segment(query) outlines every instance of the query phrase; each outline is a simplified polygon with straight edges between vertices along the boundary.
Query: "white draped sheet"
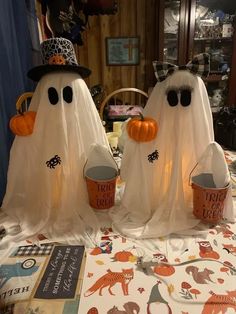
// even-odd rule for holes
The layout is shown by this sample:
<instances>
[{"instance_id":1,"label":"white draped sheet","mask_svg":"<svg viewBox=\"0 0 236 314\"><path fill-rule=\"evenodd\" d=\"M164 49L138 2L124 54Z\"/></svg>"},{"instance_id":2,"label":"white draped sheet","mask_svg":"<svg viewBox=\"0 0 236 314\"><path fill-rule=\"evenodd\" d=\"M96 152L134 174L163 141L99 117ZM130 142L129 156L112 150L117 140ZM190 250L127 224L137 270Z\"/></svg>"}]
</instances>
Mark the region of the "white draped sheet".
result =
<instances>
[{"instance_id":1,"label":"white draped sheet","mask_svg":"<svg viewBox=\"0 0 236 314\"><path fill-rule=\"evenodd\" d=\"M156 119L159 129L156 139L145 143L138 143L130 138L126 139L121 167L121 176L125 183L125 191L120 205L113 209L110 213L113 223L113 227L119 232L126 236L133 238L152 238L178 232L186 233L189 229L191 235L194 231L190 230L200 222L193 216L192 191L189 181L191 171L209 144L214 141L212 114L205 85L201 78L194 75L187 71L180 70L168 77L162 82L155 85L144 110L144 116ZM190 106L185 107L180 104L180 94L178 105L173 107L168 104L167 97L168 90L174 89L178 90L184 87L192 89ZM159 155L158 159L149 161L148 156L157 150ZM226 206L232 206L232 199ZM232 214L232 207L229 212Z\"/></svg>"},{"instance_id":2,"label":"white draped sheet","mask_svg":"<svg viewBox=\"0 0 236 314\"><path fill-rule=\"evenodd\" d=\"M109 146L106 135L96 108L86 84L78 74L72 73L59 72L45 75L39 82L33 96L29 110L37 111L33 134L28 136L16 136L11 149L6 194L3 201L2 210L8 217L15 220L21 226L21 233L17 235L19 239L31 236L40 232L52 239L61 240L65 242L79 242L91 245L95 241L99 231L99 224L94 212L88 203L88 195L83 174L83 170L91 144L105 145L108 149ZM48 93L50 87L55 88L59 96L58 104L54 105L50 104ZM67 103L63 98L63 88L67 86L71 86L73 93L72 103ZM45 163L56 155L60 158L61 163L51 168Z\"/></svg>"}]
</instances>

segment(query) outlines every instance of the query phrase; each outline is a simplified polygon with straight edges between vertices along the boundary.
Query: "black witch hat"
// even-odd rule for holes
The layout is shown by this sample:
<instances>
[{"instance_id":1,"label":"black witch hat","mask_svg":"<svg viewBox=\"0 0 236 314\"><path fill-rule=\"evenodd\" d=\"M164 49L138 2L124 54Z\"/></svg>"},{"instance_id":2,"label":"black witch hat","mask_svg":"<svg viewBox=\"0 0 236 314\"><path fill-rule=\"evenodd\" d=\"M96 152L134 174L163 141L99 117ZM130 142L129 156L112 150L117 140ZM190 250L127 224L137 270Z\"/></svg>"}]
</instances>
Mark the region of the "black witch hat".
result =
<instances>
[{"instance_id":1,"label":"black witch hat","mask_svg":"<svg viewBox=\"0 0 236 314\"><path fill-rule=\"evenodd\" d=\"M82 78L86 78L91 74L91 70L78 64L72 42L67 39L60 37L56 38L52 38L42 42L41 47L41 51L43 64L39 66L33 68L27 73L28 77L35 81L39 81L43 75L47 74L47 73L59 71L74 72L78 73Z\"/></svg>"}]
</instances>

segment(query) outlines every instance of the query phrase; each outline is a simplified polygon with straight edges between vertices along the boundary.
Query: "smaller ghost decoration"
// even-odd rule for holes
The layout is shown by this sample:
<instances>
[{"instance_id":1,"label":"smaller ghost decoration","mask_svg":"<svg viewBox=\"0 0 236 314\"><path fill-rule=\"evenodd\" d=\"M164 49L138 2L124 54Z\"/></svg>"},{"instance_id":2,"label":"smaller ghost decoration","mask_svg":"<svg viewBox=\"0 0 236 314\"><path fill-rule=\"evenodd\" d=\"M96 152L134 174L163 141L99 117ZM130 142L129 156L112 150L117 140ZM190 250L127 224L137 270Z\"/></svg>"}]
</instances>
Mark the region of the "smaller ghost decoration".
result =
<instances>
[{"instance_id":1,"label":"smaller ghost decoration","mask_svg":"<svg viewBox=\"0 0 236 314\"><path fill-rule=\"evenodd\" d=\"M149 97L143 112L143 116L155 119L158 125L158 132L156 138L146 143L138 143L129 137L126 141L121 166L121 177L125 182L124 194L119 207L110 212L115 229L130 237L139 238L151 238L189 231L193 234L193 229L200 221L193 216L192 188L189 182L190 174L205 150L214 139L212 114L206 87L201 77L206 77L209 72L209 54L200 54L185 66L177 66L166 63L154 62L155 75L158 81Z\"/></svg>"}]
</instances>

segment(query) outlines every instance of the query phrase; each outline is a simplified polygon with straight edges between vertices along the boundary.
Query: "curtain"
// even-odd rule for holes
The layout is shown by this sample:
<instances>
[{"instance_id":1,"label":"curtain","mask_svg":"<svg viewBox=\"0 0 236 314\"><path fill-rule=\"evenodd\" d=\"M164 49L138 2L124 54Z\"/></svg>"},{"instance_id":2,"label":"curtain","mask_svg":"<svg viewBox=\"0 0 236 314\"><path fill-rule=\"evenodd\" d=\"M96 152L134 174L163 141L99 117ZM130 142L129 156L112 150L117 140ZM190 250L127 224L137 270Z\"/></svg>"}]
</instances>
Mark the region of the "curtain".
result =
<instances>
[{"instance_id":1,"label":"curtain","mask_svg":"<svg viewBox=\"0 0 236 314\"><path fill-rule=\"evenodd\" d=\"M9 0L1 0L0 5L0 206L5 192L7 177L7 171L9 159L9 153L14 137L9 128L9 121L12 116L16 114L16 109L15 104L18 96L24 92L34 90L35 86L27 77L27 71L36 64L36 56L33 63L33 55L37 54L37 48L39 44L37 29L37 21L35 15L35 7L34 0L21 1ZM33 24L36 26L32 28Z\"/></svg>"}]
</instances>

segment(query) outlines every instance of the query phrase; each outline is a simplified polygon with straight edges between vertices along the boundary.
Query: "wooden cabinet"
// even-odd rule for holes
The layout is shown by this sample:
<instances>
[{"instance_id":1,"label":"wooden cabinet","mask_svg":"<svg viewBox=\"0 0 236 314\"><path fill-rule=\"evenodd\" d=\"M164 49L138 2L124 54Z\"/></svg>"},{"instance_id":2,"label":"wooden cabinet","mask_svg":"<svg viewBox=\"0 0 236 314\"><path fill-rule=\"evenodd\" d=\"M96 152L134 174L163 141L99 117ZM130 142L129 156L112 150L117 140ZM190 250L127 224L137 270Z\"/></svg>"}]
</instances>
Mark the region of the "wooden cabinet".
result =
<instances>
[{"instance_id":1,"label":"wooden cabinet","mask_svg":"<svg viewBox=\"0 0 236 314\"><path fill-rule=\"evenodd\" d=\"M236 105L236 41L235 22L236 2L229 0L220 1L218 0L203 0L199 1L193 0L185 0L177 1L161 0L159 10L159 60L180 65L186 64L195 55L204 52L209 53L211 60L210 75L205 81L213 113L219 111L220 107L224 105Z\"/></svg>"},{"instance_id":2,"label":"wooden cabinet","mask_svg":"<svg viewBox=\"0 0 236 314\"><path fill-rule=\"evenodd\" d=\"M99 15L89 16L89 24L82 33L83 45L76 47L78 62L92 70L92 75L87 78L86 82L90 88L98 84L102 85L106 95L120 88L129 87L135 87L147 92L157 83L153 70L152 61L160 60L181 65L186 64L196 54L200 52L209 52L212 60L211 76L205 81L211 101L215 90L219 92L223 100L220 104L229 105L236 105L236 32L231 34L230 28L236 9L236 0L128 0L118 0L118 12L113 15ZM138 37L140 42L139 53L140 59L138 65L128 65L116 66L107 64L106 38L123 37ZM213 111L218 109L213 106Z\"/></svg>"}]
</instances>

